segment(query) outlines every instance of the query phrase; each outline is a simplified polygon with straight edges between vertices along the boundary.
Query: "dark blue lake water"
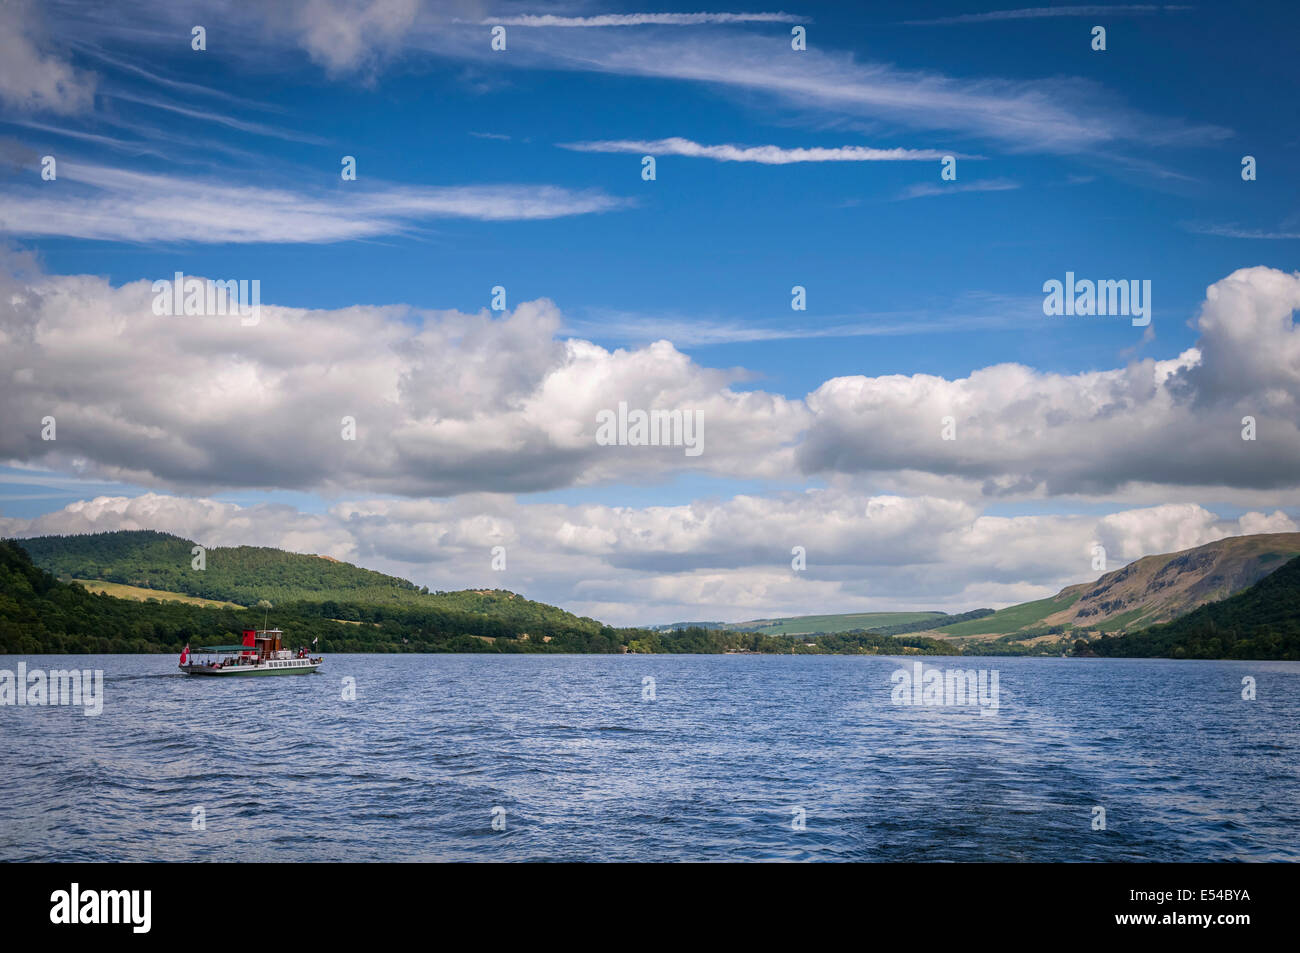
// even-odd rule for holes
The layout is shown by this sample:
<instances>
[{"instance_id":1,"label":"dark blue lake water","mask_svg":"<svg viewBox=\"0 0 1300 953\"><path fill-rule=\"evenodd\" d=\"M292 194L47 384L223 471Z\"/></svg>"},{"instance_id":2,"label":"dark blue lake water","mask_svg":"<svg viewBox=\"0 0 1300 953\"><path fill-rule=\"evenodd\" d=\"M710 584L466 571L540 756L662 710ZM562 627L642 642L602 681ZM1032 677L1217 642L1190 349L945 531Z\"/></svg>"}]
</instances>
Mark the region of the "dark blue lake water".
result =
<instances>
[{"instance_id":1,"label":"dark blue lake water","mask_svg":"<svg viewBox=\"0 0 1300 953\"><path fill-rule=\"evenodd\" d=\"M0 668L102 668L105 706L97 718L67 707L0 707L0 860L558 860L1163 861L1300 859L1300 663L1028 659L930 659L926 666L997 670L999 708L986 716L977 705L895 705L891 673L914 660L877 657L679 656L335 656L314 676L230 680L181 677L171 656L0 656ZM1242 677L1255 678L1257 699L1242 700ZM343 700L344 676L356 679L356 700ZM504 831L492 828L495 808L504 808ZM1105 809L1105 830L1095 829L1095 807ZM202 808L204 830L194 829L195 808Z\"/></svg>"}]
</instances>

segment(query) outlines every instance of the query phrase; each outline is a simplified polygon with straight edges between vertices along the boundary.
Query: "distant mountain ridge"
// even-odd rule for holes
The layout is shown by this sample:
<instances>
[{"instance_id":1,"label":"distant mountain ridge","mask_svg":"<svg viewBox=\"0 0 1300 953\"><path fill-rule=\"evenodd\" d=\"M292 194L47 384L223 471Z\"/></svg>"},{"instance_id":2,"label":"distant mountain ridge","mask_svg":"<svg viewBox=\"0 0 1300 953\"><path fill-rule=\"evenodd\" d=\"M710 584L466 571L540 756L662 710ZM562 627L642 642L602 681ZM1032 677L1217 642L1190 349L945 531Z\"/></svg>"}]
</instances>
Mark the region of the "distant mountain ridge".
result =
<instances>
[{"instance_id":1,"label":"distant mountain ridge","mask_svg":"<svg viewBox=\"0 0 1300 953\"><path fill-rule=\"evenodd\" d=\"M830 634L859 631L884 632L898 630L912 631L927 628L945 618L955 621L965 617L949 617L941 611L906 611L902 612L867 612L770 617L738 622L684 622L643 626L647 630L664 632L698 628L737 632L752 632L767 635L797 635Z\"/></svg>"},{"instance_id":2,"label":"distant mountain ridge","mask_svg":"<svg viewBox=\"0 0 1300 953\"><path fill-rule=\"evenodd\" d=\"M1072 624L1074 628L1102 628L1129 631L1172 620L1204 604L1226 598L1253 585L1300 553L1300 532L1229 537L1175 553L1143 557L1094 581L1065 588L1056 598L1065 601L1078 594L1069 607L1044 618L1044 624Z\"/></svg>"},{"instance_id":3,"label":"distant mountain ridge","mask_svg":"<svg viewBox=\"0 0 1300 953\"><path fill-rule=\"evenodd\" d=\"M916 633L943 639L996 639L1007 636L1057 639L1075 633L1128 633L1175 619L1202 605L1221 600L1250 587L1300 553L1300 532L1228 537L1186 550L1143 557L1090 582L1068 585L1054 596L997 610L976 610L952 616L942 612L828 614L765 618L733 623L696 623L692 625L726 630L791 635L866 631L889 635ZM648 627L661 631L684 629L687 623Z\"/></svg>"},{"instance_id":4,"label":"distant mountain ridge","mask_svg":"<svg viewBox=\"0 0 1300 953\"><path fill-rule=\"evenodd\" d=\"M1228 537L1186 550L1143 557L1091 582L1066 586L1055 596L1003 609L982 619L934 629L936 635L949 638L992 637L1028 632L1058 635L1071 632L1120 634L1171 621L1205 604L1224 599L1257 583L1300 553L1300 532Z\"/></svg>"},{"instance_id":5,"label":"distant mountain ridge","mask_svg":"<svg viewBox=\"0 0 1300 953\"><path fill-rule=\"evenodd\" d=\"M1075 654L1130 657L1277 659L1300 660L1300 557L1296 557L1249 587L1224 600L1208 603L1171 622L1151 627L1120 638L1103 638L1076 644Z\"/></svg>"}]
</instances>

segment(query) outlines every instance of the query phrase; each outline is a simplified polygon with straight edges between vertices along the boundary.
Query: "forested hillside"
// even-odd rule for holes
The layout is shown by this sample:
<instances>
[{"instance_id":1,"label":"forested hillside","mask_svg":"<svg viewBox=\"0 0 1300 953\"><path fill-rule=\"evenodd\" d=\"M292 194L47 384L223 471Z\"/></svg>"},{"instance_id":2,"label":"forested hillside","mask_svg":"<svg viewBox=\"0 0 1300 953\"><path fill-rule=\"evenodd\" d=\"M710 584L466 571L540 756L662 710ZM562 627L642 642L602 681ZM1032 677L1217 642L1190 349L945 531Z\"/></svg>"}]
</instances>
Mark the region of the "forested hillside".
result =
<instances>
[{"instance_id":1,"label":"forested hillside","mask_svg":"<svg viewBox=\"0 0 1300 953\"><path fill-rule=\"evenodd\" d=\"M359 622L378 622L396 617L424 618L431 614L444 618L481 615L492 617L513 633L575 631L592 632L601 628L599 623L503 590L492 589L431 593L406 580L320 556L297 554L264 547L214 547L204 553L205 569L193 569L193 542L170 534L148 531L120 531L97 534L39 537L17 541L30 555L34 564L64 580L97 580L252 606L265 599L278 609L296 603L314 603L301 609L313 616ZM406 613L392 611L403 607L418 611Z\"/></svg>"},{"instance_id":2,"label":"forested hillside","mask_svg":"<svg viewBox=\"0 0 1300 953\"><path fill-rule=\"evenodd\" d=\"M1298 556L1252 586L1224 600L1207 604L1167 624L1157 625L1123 637L1098 639L1076 647L1076 651L1114 657L1164 657L1181 658L1300 659L1300 560Z\"/></svg>"},{"instance_id":3,"label":"forested hillside","mask_svg":"<svg viewBox=\"0 0 1300 953\"><path fill-rule=\"evenodd\" d=\"M275 605L270 620L285 631L290 646L303 645L318 637L320 651L414 651L525 651L619 652L623 642L616 630L528 600L497 593L464 600L464 605L475 605L474 598L497 610L490 613L432 602L424 606L394 604L373 606L340 605L328 602L291 602ZM262 609L213 608L176 602L142 602L89 593L79 585L63 583L34 564L18 541L0 541L0 653L70 652L178 652L185 643L228 643L241 628L262 625ZM336 621L347 616L361 616L360 622Z\"/></svg>"},{"instance_id":4,"label":"forested hillside","mask_svg":"<svg viewBox=\"0 0 1300 953\"><path fill-rule=\"evenodd\" d=\"M151 531L120 531L85 535L37 537L20 541L36 565L61 578L95 579L250 605L263 598L276 604L293 601L339 599L369 603L416 602L422 591L409 581L320 556L297 554L267 547L216 547L206 550L203 571L192 568L194 542L173 535Z\"/></svg>"}]
</instances>

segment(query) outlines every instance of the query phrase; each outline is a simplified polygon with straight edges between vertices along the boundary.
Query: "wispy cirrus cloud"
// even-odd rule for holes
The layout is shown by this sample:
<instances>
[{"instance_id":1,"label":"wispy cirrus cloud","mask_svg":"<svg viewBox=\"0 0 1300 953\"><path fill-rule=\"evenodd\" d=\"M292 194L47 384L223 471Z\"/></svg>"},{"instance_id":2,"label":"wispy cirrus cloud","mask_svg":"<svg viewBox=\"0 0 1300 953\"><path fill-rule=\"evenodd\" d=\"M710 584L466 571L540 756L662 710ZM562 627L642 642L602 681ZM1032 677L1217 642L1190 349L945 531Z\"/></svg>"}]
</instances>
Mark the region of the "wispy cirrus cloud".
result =
<instances>
[{"instance_id":1,"label":"wispy cirrus cloud","mask_svg":"<svg viewBox=\"0 0 1300 953\"><path fill-rule=\"evenodd\" d=\"M0 229L19 236L54 236L135 242L333 242L412 232L422 220L469 219L488 221L538 220L611 211L629 206L631 202L596 189L574 190L550 185L380 186L341 193L265 187L124 170L66 160L59 165L59 181L70 186L53 191L32 185L9 190L0 206Z\"/></svg>"},{"instance_id":2,"label":"wispy cirrus cloud","mask_svg":"<svg viewBox=\"0 0 1300 953\"><path fill-rule=\"evenodd\" d=\"M214 98L235 106L275 112L283 112L279 107L234 95L224 90L197 83L177 80L146 69L134 63L112 56L93 44L77 42L70 46L81 55L95 59L109 68L144 80L148 83L190 97L197 95Z\"/></svg>"},{"instance_id":3,"label":"wispy cirrus cloud","mask_svg":"<svg viewBox=\"0 0 1300 953\"><path fill-rule=\"evenodd\" d=\"M300 48L331 75L369 75L409 54L526 70L563 70L682 81L749 96L760 94L806 118L864 120L915 130L939 131L997 142L1016 152L1083 153L1134 147L1209 145L1232 134L1223 127L1156 115L1127 105L1095 80L1061 77L1035 79L948 75L931 69L905 69L883 61L864 60L850 51L819 43L798 54L777 55L789 43L744 27L749 16L793 17L789 14L620 14L561 17L527 21L586 26L644 23L646 30L519 29L511 35L508 59L490 51L480 23L524 22L523 14L485 21L481 9L463 9L459 18L411 2L355 5L337 0L296 0L284 4L233 9L247 43L232 52L252 69L273 70L286 48ZM106 36L118 37L122 30L117 13L92 8L78 12ZM179 10L140 0L151 21L181 26L188 21ZM713 30L675 30L670 24L708 16L720 26ZM130 34L133 43L157 42Z\"/></svg>"},{"instance_id":4,"label":"wispy cirrus cloud","mask_svg":"<svg viewBox=\"0 0 1300 953\"><path fill-rule=\"evenodd\" d=\"M1020 189L1020 183L1004 178L938 184L930 183L920 183L912 185L898 196L899 200L947 195L961 193L1003 191Z\"/></svg>"},{"instance_id":5,"label":"wispy cirrus cloud","mask_svg":"<svg viewBox=\"0 0 1300 953\"><path fill-rule=\"evenodd\" d=\"M1117 4L1113 5L1083 5L1010 9L982 13L964 14L928 19L904 21L906 25L943 25L992 22L1062 17L1092 16L1138 16L1191 10L1195 7L1180 5L1140 4Z\"/></svg>"},{"instance_id":6,"label":"wispy cirrus cloud","mask_svg":"<svg viewBox=\"0 0 1300 953\"><path fill-rule=\"evenodd\" d=\"M647 25L671 25L682 26L716 24L773 23L810 22L807 18L781 12L769 13L731 13L702 12L698 13L651 13L611 14L586 16L536 15L521 15L481 19L479 25L494 25L536 27L585 28L642 26Z\"/></svg>"},{"instance_id":7,"label":"wispy cirrus cloud","mask_svg":"<svg viewBox=\"0 0 1300 953\"><path fill-rule=\"evenodd\" d=\"M563 327L564 333L608 343L646 345L658 340L669 340L679 347L698 347L747 342L936 334L945 334L976 329L1001 330L1013 329L1026 330L1042 327L1041 296L1018 297L973 292L923 309L828 315L814 324L793 324L787 317L753 320L687 315L644 314L610 309L591 309L579 317L568 317Z\"/></svg>"},{"instance_id":8,"label":"wispy cirrus cloud","mask_svg":"<svg viewBox=\"0 0 1300 953\"><path fill-rule=\"evenodd\" d=\"M1229 238L1257 240L1300 240L1300 231L1269 230L1253 228L1244 228L1234 225L1221 225L1192 223L1184 225L1185 230L1197 234Z\"/></svg>"},{"instance_id":9,"label":"wispy cirrus cloud","mask_svg":"<svg viewBox=\"0 0 1300 953\"><path fill-rule=\"evenodd\" d=\"M668 155L707 158L719 161L782 165L798 163L937 160L948 154L941 150L896 148L883 149L860 146L786 148L774 145L744 146L729 144L706 145L678 136L654 140L611 140L559 144L561 148L582 152Z\"/></svg>"},{"instance_id":10,"label":"wispy cirrus cloud","mask_svg":"<svg viewBox=\"0 0 1300 953\"><path fill-rule=\"evenodd\" d=\"M1 121L7 124L54 136L63 137L136 155L152 155L162 159L166 157L155 145L136 140L130 140L74 129L67 126L58 126L29 120L8 118Z\"/></svg>"},{"instance_id":11,"label":"wispy cirrus cloud","mask_svg":"<svg viewBox=\"0 0 1300 953\"><path fill-rule=\"evenodd\" d=\"M316 136L262 123L245 120L215 112L178 105L160 100L120 93L114 93L111 98L155 109L166 111L204 122L221 125L238 131L262 136L315 145L327 144L328 140Z\"/></svg>"},{"instance_id":12,"label":"wispy cirrus cloud","mask_svg":"<svg viewBox=\"0 0 1300 953\"><path fill-rule=\"evenodd\" d=\"M1152 115L1127 106L1096 81L1072 78L1014 79L991 77L961 78L921 69L904 69L884 63L862 61L848 52L812 48L791 58L773 56L770 39L731 32L717 36L662 37L631 42L594 43L571 39L563 43L517 43L518 64L577 69L699 83L718 89L766 95L798 111L895 123L904 128L941 131L997 141L1015 152L1077 153L1137 145L1207 145L1233 135L1227 128Z\"/></svg>"}]
</instances>

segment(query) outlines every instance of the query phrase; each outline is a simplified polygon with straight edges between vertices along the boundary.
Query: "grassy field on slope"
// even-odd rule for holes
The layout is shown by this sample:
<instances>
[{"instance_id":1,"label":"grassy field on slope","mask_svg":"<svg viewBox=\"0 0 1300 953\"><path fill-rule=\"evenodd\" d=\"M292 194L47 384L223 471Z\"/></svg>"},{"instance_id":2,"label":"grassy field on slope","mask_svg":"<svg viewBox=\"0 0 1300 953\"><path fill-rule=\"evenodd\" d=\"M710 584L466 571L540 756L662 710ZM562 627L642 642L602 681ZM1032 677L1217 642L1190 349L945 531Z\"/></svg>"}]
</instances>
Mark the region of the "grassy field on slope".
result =
<instances>
[{"instance_id":1,"label":"grassy field on slope","mask_svg":"<svg viewBox=\"0 0 1300 953\"><path fill-rule=\"evenodd\" d=\"M151 589L97 580L73 579L72 582L79 584L91 593L102 593L119 598L146 601L150 599L222 608L243 608L235 603L201 598L168 591Z\"/></svg>"},{"instance_id":2,"label":"grassy field on slope","mask_svg":"<svg viewBox=\"0 0 1300 953\"><path fill-rule=\"evenodd\" d=\"M1052 597L1005 608L985 617L936 629L935 633L942 637L959 637L983 635L1002 635L1012 633L1040 622L1048 616L1069 607L1079 598L1077 594L1072 599L1059 601Z\"/></svg>"},{"instance_id":3,"label":"grassy field on slope","mask_svg":"<svg viewBox=\"0 0 1300 953\"><path fill-rule=\"evenodd\" d=\"M942 620L945 614L937 612L875 612L861 613L801 616L755 621L770 623L755 630L765 635L803 635L815 633L836 633L916 622L929 619Z\"/></svg>"}]
</instances>

